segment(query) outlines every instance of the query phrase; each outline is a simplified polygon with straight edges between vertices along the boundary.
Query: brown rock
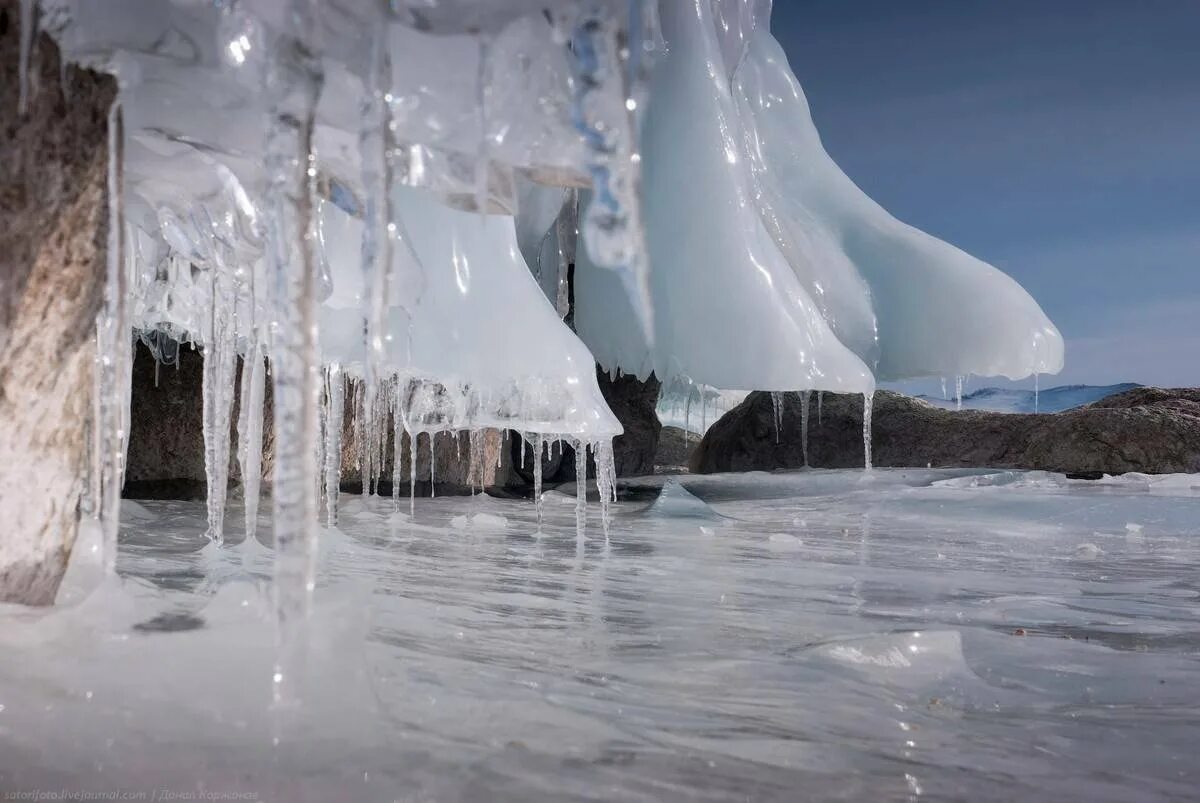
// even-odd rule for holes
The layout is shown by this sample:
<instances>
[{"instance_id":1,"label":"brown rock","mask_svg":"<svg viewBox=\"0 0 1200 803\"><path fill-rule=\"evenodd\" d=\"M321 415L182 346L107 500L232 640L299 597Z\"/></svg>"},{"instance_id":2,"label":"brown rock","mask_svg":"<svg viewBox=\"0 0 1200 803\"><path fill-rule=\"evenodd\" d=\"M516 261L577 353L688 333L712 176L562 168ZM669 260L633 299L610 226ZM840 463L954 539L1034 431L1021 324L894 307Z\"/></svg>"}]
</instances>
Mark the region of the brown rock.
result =
<instances>
[{"instance_id":1,"label":"brown rock","mask_svg":"<svg viewBox=\"0 0 1200 803\"><path fill-rule=\"evenodd\" d=\"M1052 414L1011 414L968 410L951 412L901 394L881 390L874 395L872 440L873 462L876 466L986 467L1045 470L1085 476L1131 472L1164 473L1200 471L1200 390L1140 388L1114 395L1090 405ZM777 443L770 394L755 392L711 427L691 459L694 472L765 470L803 466L799 394L783 394L783 428ZM815 402L809 424L809 453L811 466L843 468L863 466L862 396L825 393L821 424L817 421Z\"/></svg>"},{"instance_id":2,"label":"brown rock","mask_svg":"<svg viewBox=\"0 0 1200 803\"><path fill-rule=\"evenodd\" d=\"M79 526L79 508L88 459L86 429L91 409L95 319L101 300L106 257L107 114L116 94L112 78L69 67L70 103L65 102L59 87L58 48L44 35L36 38L30 72L32 93L26 115L18 116L19 9L17 0L0 0L0 516L0 600L36 604L52 603Z\"/></svg>"}]
</instances>

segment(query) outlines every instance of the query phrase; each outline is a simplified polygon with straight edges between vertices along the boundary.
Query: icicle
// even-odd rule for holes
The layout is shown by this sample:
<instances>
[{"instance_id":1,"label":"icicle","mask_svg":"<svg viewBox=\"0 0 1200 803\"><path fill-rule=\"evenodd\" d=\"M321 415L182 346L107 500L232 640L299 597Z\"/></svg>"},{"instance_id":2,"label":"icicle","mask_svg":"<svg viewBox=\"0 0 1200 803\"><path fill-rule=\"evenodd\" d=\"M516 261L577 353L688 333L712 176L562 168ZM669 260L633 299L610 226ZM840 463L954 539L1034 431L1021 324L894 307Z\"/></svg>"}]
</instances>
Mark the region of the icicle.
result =
<instances>
[{"instance_id":1,"label":"icicle","mask_svg":"<svg viewBox=\"0 0 1200 803\"><path fill-rule=\"evenodd\" d=\"M556 222L556 236L559 260L557 270L556 297L555 302L556 310L560 318L566 318L570 311L570 288L569 284L570 266L575 263L578 234L578 191L572 188L567 188L564 195L564 204Z\"/></svg>"},{"instance_id":2,"label":"icicle","mask_svg":"<svg viewBox=\"0 0 1200 803\"><path fill-rule=\"evenodd\" d=\"M528 434L523 432L519 434L522 440L522 446L520 452L520 459L519 468L524 470L525 466L525 456L528 443Z\"/></svg>"},{"instance_id":3,"label":"icicle","mask_svg":"<svg viewBox=\"0 0 1200 803\"><path fill-rule=\"evenodd\" d=\"M576 461L576 505L575 512L577 537L582 538L586 529L587 489L587 479L586 475L587 463L587 444L581 440L576 440L574 444Z\"/></svg>"},{"instance_id":4,"label":"icicle","mask_svg":"<svg viewBox=\"0 0 1200 803\"><path fill-rule=\"evenodd\" d=\"M775 433L775 440L776 444L780 444L780 435L782 427L783 417L782 392L776 391L770 393L773 409L773 417Z\"/></svg>"},{"instance_id":5,"label":"icicle","mask_svg":"<svg viewBox=\"0 0 1200 803\"><path fill-rule=\"evenodd\" d=\"M532 441L535 504L537 520L537 531L541 533L543 508L542 493L542 461L543 437L541 433L535 433Z\"/></svg>"},{"instance_id":6,"label":"icicle","mask_svg":"<svg viewBox=\"0 0 1200 803\"><path fill-rule=\"evenodd\" d=\"M701 434L707 431L707 396L705 392L706 386L702 384L698 386L701 398Z\"/></svg>"},{"instance_id":7,"label":"icicle","mask_svg":"<svg viewBox=\"0 0 1200 803\"><path fill-rule=\"evenodd\" d=\"M326 371L325 391L327 408L325 434L325 462L323 467L326 509L326 523L328 527L337 527L338 518L341 476L342 434L344 423L345 389L345 375L340 365L335 361L329 365Z\"/></svg>"},{"instance_id":8,"label":"icicle","mask_svg":"<svg viewBox=\"0 0 1200 803\"><path fill-rule=\"evenodd\" d=\"M430 463L430 498L436 497L435 488L435 440L436 432L430 432L428 436L429 441Z\"/></svg>"},{"instance_id":9,"label":"icicle","mask_svg":"<svg viewBox=\"0 0 1200 803\"><path fill-rule=\"evenodd\" d=\"M600 499L602 525L606 540L609 536L610 516L610 503L616 500L615 485L615 463L611 440L601 440L593 444L593 452L595 456L597 485Z\"/></svg>"},{"instance_id":10,"label":"icicle","mask_svg":"<svg viewBox=\"0 0 1200 803\"><path fill-rule=\"evenodd\" d=\"M363 447L360 457L364 495L376 495L382 462L384 434L379 391L383 364L387 305L392 258L392 244L396 226L390 191L392 186L390 112L386 98L391 74L386 38L387 26L381 25L376 28L370 47L367 86L360 112L362 122L359 138L365 203L361 255L365 295L364 333L366 344L363 385Z\"/></svg>"},{"instance_id":11,"label":"icicle","mask_svg":"<svg viewBox=\"0 0 1200 803\"><path fill-rule=\"evenodd\" d=\"M963 385L963 377L961 376L956 376L955 381L956 386L955 388L956 410L961 411L962 407Z\"/></svg>"},{"instance_id":12,"label":"icicle","mask_svg":"<svg viewBox=\"0 0 1200 803\"><path fill-rule=\"evenodd\" d=\"M399 504L402 475L402 454L404 430L407 413L404 405L405 391L404 387L398 378L395 384L393 410L393 460L392 489L393 507L398 510Z\"/></svg>"},{"instance_id":13,"label":"icicle","mask_svg":"<svg viewBox=\"0 0 1200 803\"><path fill-rule=\"evenodd\" d=\"M111 108L108 120L108 247L103 310L97 322L96 444L98 448L93 470L97 483L98 510L102 531L104 569L110 574L115 571L120 500L124 471L124 455L129 417L129 365L131 361L131 331L128 319L127 280L125 253L123 195L124 144L123 113L118 101Z\"/></svg>"},{"instance_id":14,"label":"icicle","mask_svg":"<svg viewBox=\"0 0 1200 803\"><path fill-rule=\"evenodd\" d=\"M690 419L691 397L691 390L689 386L685 407L684 424L685 422L684 433L684 445L687 446L690 434Z\"/></svg>"},{"instance_id":15,"label":"icicle","mask_svg":"<svg viewBox=\"0 0 1200 803\"><path fill-rule=\"evenodd\" d=\"M1034 374L1034 388L1035 392L1034 396L1035 406L1035 414L1039 412L1039 375L1036 371Z\"/></svg>"},{"instance_id":16,"label":"icicle","mask_svg":"<svg viewBox=\"0 0 1200 803\"><path fill-rule=\"evenodd\" d=\"M323 80L320 60L309 47L319 27L315 18L320 8L314 3L298 0L290 6L297 27L308 35L305 44L287 40L279 43L268 67L267 89L271 99L266 145L269 264L274 281L275 329L272 343L276 455L272 498L275 541L274 593L278 649L273 689L277 704L291 697L288 673L300 666L303 629L310 607L315 581L318 500L313 490L317 485L316 445L319 400L316 302L317 262L312 238L316 171L313 144L317 101Z\"/></svg>"},{"instance_id":17,"label":"icicle","mask_svg":"<svg viewBox=\"0 0 1200 803\"><path fill-rule=\"evenodd\" d=\"M863 438L865 459L864 464L865 469L870 470L872 467L872 424L873 402L874 391L864 393L863 424Z\"/></svg>"},{"instance_id":18,"label":"icicle","mask_svg":"<svg viewBox=\"0 0 1200 803\"><path fill-rule=\"evenodd\" d=\"M822 415L823 399L824 391L818 391L817 397L818 419L818 425L820 426L822 423Z\"/></svg>"},{"instance_id":19,"label":"icicle","mask_svg":"<svg viewBox=\"0 0 1200 803\"><path fill-rule=\"evenodd\" d=\"M802 451L803 459L805 468L809 466L808 429L809 417L810 391L806 390L800 392L801 414L801 429Z\"/></svg>"},{"instance_id":20,"label":"icicle","mask_svg":"<svg viewBox=\"0 0 1200 803\"><path fill-rule=\"evenodd\" d=\"M208 526L206 536L215 543L222 543L230 458L230 416L232 405L236 358L234 324L232 318L233 302L232 291L218 266L213 264L210 268L210 286L211 290L208 327L203 355L202 398Z\"/></svg>"},{"instance_id":21,"label":"icicle","mask_svg":"<svg viewBox=\"0 0 1200 803\"><path fill-rule=\"evenodd\" d=\"M33 44L37 33L36 14L36 0L20 0L20 30L18 76L18 115L23 116L27 113L30 91L30 66ZM63 58L61 62L65 63L67 59Z\"/></svg>"},{"instance_id":22,"label":"icicle","mask_svg":"<svg viewBox=\"0 0 1200 803\"><path fill-rule=\"evenodd\" d=\"M941 393L943 400L948 400L949 398L947 390L947 382L945 377L941 377Z\"/></svg>"},{"instance_id":23,"label":"icicle","mask_svg":"<svg viewBox=\"0 0 1200 803\"><path fill-rule=\"evenodd\" d=\"M415 517L415 488L417 469L417 461L419 442L418 437L420 432L412 431L408 433L410 470L409 474L410 496L410 517Z\"/></svg>"},{"instance_id":24,"label":"icicle","mask_svg":"<svg viewBox=\"0 0 1200 803\"><path fill-rule=\"evenodd\" d=\"M242 477L244 501L245 532L247 540L255 538L261 484L262 460L263 409L265 392L265 367L261 349L255 336L244 355L239 404L238 441L238 459Z\"/></svg>"},{"instance_id":25,"label":"icicle","mask_svg":"<svg viewBox=\"0 0 1200 803\"><path fill-rule=\"evenodd\" d=\"M576 79L572 118L586 146L594 193L584 215L588 254L597 265L617 271L629 297L647 345L653 346L655 334L640 196L641 164L637 133L637 111L643 100L650 68L646 44L653 42L656 17L650 3L631 4L627 30L621 30L602 3L583 4L570 21L571 31L569 54Z\"/></svg>"}]
</instances>

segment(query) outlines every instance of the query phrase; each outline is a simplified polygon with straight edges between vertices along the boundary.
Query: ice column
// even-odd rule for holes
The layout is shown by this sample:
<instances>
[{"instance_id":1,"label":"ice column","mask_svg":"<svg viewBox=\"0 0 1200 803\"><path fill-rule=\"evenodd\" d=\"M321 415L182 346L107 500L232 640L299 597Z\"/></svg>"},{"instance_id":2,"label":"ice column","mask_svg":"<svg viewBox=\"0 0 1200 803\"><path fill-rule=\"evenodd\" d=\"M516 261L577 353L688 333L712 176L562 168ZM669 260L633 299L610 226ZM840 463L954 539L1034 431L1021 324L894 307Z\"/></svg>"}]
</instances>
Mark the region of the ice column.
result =
<instances>
[{"instance_id":1,"label":"ice column","mask_svg":"<svg viewBox=\"0 0 1200 803\"><path fill-rule=\"evenodd\" d=\"M268 68L267 89L271 102L266 143L268 234L271 272L274 280L275 322L273 365L276 456L273 491L273 515L275 540L274 589L279 656L274 679L274 694L277 704L290 697L284 670L299 667L293 662L314 589L317 528L317 481L316 444L319 394L315 294L318 276L313 238L315 161L313 146L315 110L323 80L321 61L310 49L311 36L304 41L285 39L277 44ZM299 0L291 7L302 31L315 32L318 7Z\"/></svg>"}]
</instances>

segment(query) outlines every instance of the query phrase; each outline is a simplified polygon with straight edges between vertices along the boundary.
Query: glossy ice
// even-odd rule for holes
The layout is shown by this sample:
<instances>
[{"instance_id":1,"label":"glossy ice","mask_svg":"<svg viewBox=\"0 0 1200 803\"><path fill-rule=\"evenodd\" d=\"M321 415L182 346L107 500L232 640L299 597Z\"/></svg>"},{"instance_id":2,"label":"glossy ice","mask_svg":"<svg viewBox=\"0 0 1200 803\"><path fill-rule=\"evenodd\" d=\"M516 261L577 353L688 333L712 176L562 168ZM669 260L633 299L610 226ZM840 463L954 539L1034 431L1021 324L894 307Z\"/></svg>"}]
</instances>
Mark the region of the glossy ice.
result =
<instances>
[{"instance_id":1,"label":"glossy ice","mask_svg":"<svg viewBox=\"0 0 1200 803\"><path fill-rule=\"evenodd\" d=\"M482 496L417 500L412 520L385 500L343 497L339 529L324 531L302 708L270 708L269 548L231 534L223 548L205 547L202 503L127 503L118 567L122 580L79 604L87 580L77 564L57 611L2 608L0 618L0 776L8 786L178 788L257 792L263 799L612 800L794 800L798 790L811 799L1160 800L1187 798L1200 782L1193 754L1200 719L1199 604L1191 579L1200 569L1200 484L1195 477L1132 477L1090 484L1045 473L875 470L650 479L624 488L606 541L593 506L588 536L576 538L572 489L548 491L540 538L531 504Z\"/></svg>"}]
</instances>

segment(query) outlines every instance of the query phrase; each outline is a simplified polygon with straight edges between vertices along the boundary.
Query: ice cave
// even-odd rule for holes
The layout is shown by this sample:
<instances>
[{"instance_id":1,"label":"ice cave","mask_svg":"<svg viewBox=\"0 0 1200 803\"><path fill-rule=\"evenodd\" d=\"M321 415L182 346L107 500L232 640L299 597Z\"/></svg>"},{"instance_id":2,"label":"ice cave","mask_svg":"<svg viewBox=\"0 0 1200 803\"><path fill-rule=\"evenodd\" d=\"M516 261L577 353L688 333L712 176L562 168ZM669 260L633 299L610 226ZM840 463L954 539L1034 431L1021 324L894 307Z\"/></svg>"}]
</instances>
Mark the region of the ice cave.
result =
<instances>
[{"instance_id":1,"label":"ice cave","mask_svg":"<svg viewBox=\"0 0 1200 803\"><path fill-rule=\"evenodd\" d=\"M962 409L965 377L1037 381L1064 368L1064 339L1036 300L1003 271L896 218L865 194L827 153L763 0L7 0L0 2L0 119L4 124L0 273L0 792L64 795L14 799L493 800L1184 798L1200 781L1184 746L1200 734L1196 570L1200 563L1200 392L1132 388L1089 404L1011 414ZM954 402L938 406L876 386L922 378L955 382ZM1119 425L1142 445L1088 452ZM662 465L668 429L681 456Z\"/></svg>"}]
</instances>

